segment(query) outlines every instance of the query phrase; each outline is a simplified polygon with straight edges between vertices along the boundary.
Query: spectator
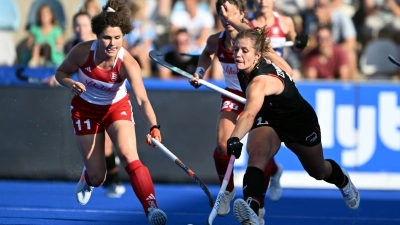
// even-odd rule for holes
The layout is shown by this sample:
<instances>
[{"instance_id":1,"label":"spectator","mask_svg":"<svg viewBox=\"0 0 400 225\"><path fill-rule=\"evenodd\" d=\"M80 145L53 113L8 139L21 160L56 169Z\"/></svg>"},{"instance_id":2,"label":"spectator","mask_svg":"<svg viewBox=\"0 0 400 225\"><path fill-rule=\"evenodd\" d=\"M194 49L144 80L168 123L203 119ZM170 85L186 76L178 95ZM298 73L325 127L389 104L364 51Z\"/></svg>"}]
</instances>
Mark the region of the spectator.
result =
<instances>
[{"instance_id":1,"label":"spectator","mask_svg":"<svg viewBox=\"0 0 400 225\"><path fill-rule=\"evenodd\" d=\"M385 0L381 1L371 0L365 0L365 15L366 17L363 25L362 26L361 33L364 38L361 42L365 43L371 39L379 36L380 32L384 30L389 31L389 35L400 45L400 38L398 38L400 31L400 0Z\"/></svg>"},{"instance_id":2,"label":"spectator","mask_svg":"<svg viewBox=\"0 0 400 225\"><path fill-rule=\"evenodd\" d=\"M183 0L184 5L184 9L177 9L173 11L171 15L171 19L170 40L173 41L173 36L177 30L182 28L186 28L189 34L191 40L189 52L201 52L205 46L207 39L210 35L215 25L213 14L209 11L199 8L199 0Z\"/></svg>"},{"instance_id":3,"label":"spectator","mask_svg":"<svg viewBox=\"0 0 400 225\"><path fill-rule=\"evenodd\" d=\"M142 77L147 77L151 76L151 62L148 54L154 47L153 42L157 34L154 31L154 27L151 21L147 20L146 12L147 10L147 4L146 0L130 0L128 2L131 13L131 17L133 22L134 29L128 34L124 36L123 47L128 50L131 54L139 63L141 67L142 71Z\"/></svg>"},{"instance_id":4,"label":"spectator","mask_svg":"<svg viewBox=\"0 0 400 225\"><path fill-rule=\"evenodd\" d=\"M98 0L85 0L83 4L83 5L79 11L80 12L85 12L89 14L91 18L92 18L101 12L101 10L100 6L97 1Z\"/></svg>"},{"instance_id":5,"label":"spectator","mask_svg":"<svg viewBox=\"0 0 400 225\"><path fill-rule=\"evenodd\" d=\"M318 26L331 25L331 32L334 44L340 44L345 51L348 57L349 65L349 69L350 79L355 79L358 72L357 54L356 49L357 45L356 38L356 30L354 24L349 16L345 14L331 6L331 0L317 0L316 7L313 14L309 14L305 19L305 32L309 34L317 34L314 32ZM309 44L310 48L308 50L312 49L316 44L315 36L310 35ZM307 49L304 51L307 52Z\"/></svg>"},{"instance_id":6,"label":"spectator","mask_svg":"<svg viewBox=\"0 0 400 225\"><path fill-rule=\"evenodd\" d=\"M331 32L331 28L327 25L319 27L316 32L317 44L315 48L303 56L303 74L306 79L334 79L349 80L351 76L350 77L349 70L349 64L346 51L342 49L342 47L334 43L333 38Z\"/></svg>"},{"instance_id":7,"label":"spectator","mask_svg":"<svg viewBox=\"0 0 400 225\"><path fill-rule=\"evenodd\" d=\"M74 37L69 41L65 44L64 50L65 54L69 54L67 53L78 43L96 39L96 35L92 33L91 22L91 15L86 12L79 12L73 16L73 21Z\"/></svg>"},{"instance_id":8,"label":"spectator","mask_svg":"<svg viewBox=\"0 0 400 225\"><path fill-rule=\"evenodd\" d=\"M63 38L63 33L61 27L58 25L53 11L49 5L43 4L37 12L36 20L36 24L31 26L29 30L30 34L26 43L29 50L25 56L24 63L28 63L28 65L33 67L40 66L56 66L60 64L64 59L63 47L64 43Z\"/></svg>"},{"instance_id":9,"label":"spectator","mask_svg":"<svg viewBox=\"0 0 400 225\"><path fill-rule=\"evenodd\" d=\"M183 52L188 52L190 47L190 37L188 31L185 29L180 29L175 32L173 43L173 49L165 54L165 61L191 74L195 73L196 68L199 57L186 56L179 54ZM177 73L173 72L165 67L159 66L159 74L160 78L164 79L179 78L184 78Z\"/></svg>"}]
</instances>

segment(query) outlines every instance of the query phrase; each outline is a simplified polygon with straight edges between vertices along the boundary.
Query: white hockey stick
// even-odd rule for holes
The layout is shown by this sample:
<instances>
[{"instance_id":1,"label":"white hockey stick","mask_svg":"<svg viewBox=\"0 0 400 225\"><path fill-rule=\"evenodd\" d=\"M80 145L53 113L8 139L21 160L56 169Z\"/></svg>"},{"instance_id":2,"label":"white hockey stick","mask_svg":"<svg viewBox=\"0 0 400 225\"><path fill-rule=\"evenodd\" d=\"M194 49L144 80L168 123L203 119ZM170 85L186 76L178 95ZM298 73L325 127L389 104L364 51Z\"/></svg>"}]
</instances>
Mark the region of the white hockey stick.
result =
<instances>
[{"instance_id":1,"label":"white hockey stick","mask_svg":"<svg viewBox=\"0 0 400 225\"><path fill-rule=\"evenodd\" d=\"M277 48L290 47L294 45L294 42L292 41L286 41L285 43L279 44L272 44L272 48L277 49ZM180 53L181 55L186 56L190 56L194 57L202 55L201 54L201 52L193 52L191 53Z\"/></svg>"},{"instance_id":2,"label":"white hockey stick","mask_svg":"<svg viewBox=\"0 0 400 225\"><path fill-rule=\"evenodd\" d=\"M150 58L157 63L177 73L190 79L190 78L194 78L194 76L185 71L182 70L166 62L162 59L164 54L158 51L154 50L151 50L149 54ZM243 104L247 103L246 102L246 99L240 96L228 91L202 79L198 79L198 82L203 85L209 88L233 99Z\"/></svg>"},{"instance_id":3,"label":"white hockey stick","mask_svg":"<svg viewBox=\"0 0 400 225\"><path fill-rule=\"evenodd\" d=\"M213 207L213 203L214 203L212 196L208 188L200 178L177 157L161 143L155 139L153 138L151 138L152 142L153 143L164 153L190 176L196 183L200 186L207 196L209 200L209 203L210 207Z\"/></svg>"},{"instance_id":4,"label":"white hockey stick","mask_svg":"<svg viewBox=\"0 0 400 225\"><path fill-rule=\"evenodd\" d=\"M210 214L209 215L207 222L207 225L212 225L213 222L216 216L220 206L220 203L222 199L232 173L233 168L235 160L235 156L233 155L231 155L227 169L226 173L225 174L224 179L221 186L216 200L213 208Z\"/></svg>"}]
</instances>

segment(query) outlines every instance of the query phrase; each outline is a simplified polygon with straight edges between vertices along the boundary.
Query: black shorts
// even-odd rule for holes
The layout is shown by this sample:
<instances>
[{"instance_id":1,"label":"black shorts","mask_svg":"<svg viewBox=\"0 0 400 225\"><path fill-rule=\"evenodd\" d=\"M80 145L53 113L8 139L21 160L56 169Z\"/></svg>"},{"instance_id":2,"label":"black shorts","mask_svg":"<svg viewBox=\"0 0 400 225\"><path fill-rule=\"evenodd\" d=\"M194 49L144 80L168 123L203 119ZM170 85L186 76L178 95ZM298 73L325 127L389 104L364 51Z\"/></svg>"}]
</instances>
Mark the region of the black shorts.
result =
<instances>
[{"instance_id":1,"label":"black shorts","mask_svg":"<svg viewBox=\"0 0 400 225\"><path fill-rule=\"evenodd\" d=\"M308 147L312 147L320 143L321 143L321 134L317 116L316 115L308 118L305 120L293 119L275 119L260 111L257 115L255 120L251 129L253 129L264 126L270 126L275 130L282 142L287 143L295 143L303 145Z\"/></svg>"}]
</instances>

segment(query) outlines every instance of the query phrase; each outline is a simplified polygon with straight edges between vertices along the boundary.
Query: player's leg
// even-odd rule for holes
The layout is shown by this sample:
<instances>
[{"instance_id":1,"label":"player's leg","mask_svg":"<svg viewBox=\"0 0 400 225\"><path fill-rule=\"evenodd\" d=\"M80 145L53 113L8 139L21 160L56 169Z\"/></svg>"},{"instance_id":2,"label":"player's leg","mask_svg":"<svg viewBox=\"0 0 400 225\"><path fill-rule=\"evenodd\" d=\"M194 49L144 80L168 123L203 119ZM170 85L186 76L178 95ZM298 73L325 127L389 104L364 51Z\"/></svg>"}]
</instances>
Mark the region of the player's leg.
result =
<instances>
[{"instance_id":1,"label":"player's leg","mask_svg":"<svg viewBox=\"0 0 400 225\"><path fill-rule=\"evenodd\" d=\"M118 198L119 197L123 194L125 193L125 187L121 184L119 176L118 165L116 155L114 154L113 145L111 140L107 132L105 132L105 155L107 170L107 174L106 179L103 185L103 186L106 190L106 195L109 197L114 197ZM119 157L118 160L119 162Z\"/></svg>"},{"instance_id":2,"label":"player's leg","mask_svg":"<svg viewBox=\"0 0 400 225\"><path fill-rule=\"evenodd\" d=\"M104 157L104 132L102 133L82 135L77 135L77 141L85 166L82 172L81 178L76 187L76 196L77 200L80 204L85 205L89 201L93 187L99 187L104 182L106 173L106 167Z\"/></svg>"},{"instance_id":3,"label":"player's leg","mask_svg":"<svg viewBox=\"0 0 400 225\"><path fill-rule=\"evenodd\" d=\"M131 185L137 197L141 203L145 213L152 225L162 225L166 223L167 218L164 212L158 208L153 182L147 167L142 164L139 158L137 150L136 135L133 121L125 120L117 120L110 125L107 130L121 161L121 162L129 176Z\"/></svg>"},{"instance_id":4,"label":"player's leg","mask_svg":"<svg viewBox=\"0 0 400 225\"><path fill-rule=\"evenodd\" d=\"M227 169L229 162L230 157L227 154L227 141L233 131L236 121L238 114L232 111L222 111L219 116L217 124L217 146L215 150L213 155L215 166L218 176L221 185ZM235 192L233 178L233 173L232 173L222 200L218 211L218 216L223 216L227 215L230 211L230 203L235 196Z\"/></svg>"},{"instance_id":5,"label":"player's leg","mask_svg":"<svg viewBox=\"0 0 400 225\"><path fill-rule=\"evenodd\" d=\"M351 181L349 176L347 172L337 164L334 160L330 159L324 159L322 147L321 143L314 146L310 147L295 143L286 144L286 146L296 154L302 164L304 168L310 176L318 180L323 180L329 183L336 185L340 190L344 198L346 204L349 208L354 210L358 208L360 201L360 199L358 191Z\"/></svg>"},{"instance_id":6,"label":"player's leg","mask_svg":"<svg viewBox=\"0 0 400 225\"><path fill-rule=\"evenodd\" d=\"M244 224L259 224L259 220L258 215L260 207L260 202L263 197L264 185L264 170L266 167L270 158L271 158L276 154L280 147L281 141L274 129L268 126L264 126L253 129L249 133L247 143L247 149L249 157L247 169L243 179L243 191L244 199L237 199L234 204L234 215L238 221Z\"/></svg>"}]
</instances>

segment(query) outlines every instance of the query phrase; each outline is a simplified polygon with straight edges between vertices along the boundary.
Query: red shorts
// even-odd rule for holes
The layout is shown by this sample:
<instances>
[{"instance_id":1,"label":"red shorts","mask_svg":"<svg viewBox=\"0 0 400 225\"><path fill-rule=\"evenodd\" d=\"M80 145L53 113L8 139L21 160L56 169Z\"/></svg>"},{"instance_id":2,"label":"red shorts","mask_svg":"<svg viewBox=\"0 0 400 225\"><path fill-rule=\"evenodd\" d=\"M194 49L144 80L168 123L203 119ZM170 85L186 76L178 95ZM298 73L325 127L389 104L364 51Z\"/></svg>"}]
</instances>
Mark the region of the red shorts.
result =
<instances>
[{"instance_id":1,"label":"red shorts","mask_svg":"<svg viewBox=\"0 0 400 225\"><path fill-rule=\"evenodd\" d=\"M220 112L227 111L232 111L238 114L239 115L243 112L244 108L244 104L243 104L224 95L221 95L222 101L221 100ZM225 88L225 90L229 91L235 94L245 98L245 94L243 92L236 90L228 88Z\"/></svg>"},{"instance_id":2,"label":"red shorts","mask_svg":"<svg viewBox=\"0 0 400 225\"><path fill-rule=\"evenodd\" d=\"M130 99L128 93L124 98L117 102L111 105L98 105L90 103L84 100L79 96L74 97L71 102L71 116L74 128L75 135L85 135L89 134L102 133L114 122L118 120L128 120L134 122Z\"/></svg>"}]
</instances>

